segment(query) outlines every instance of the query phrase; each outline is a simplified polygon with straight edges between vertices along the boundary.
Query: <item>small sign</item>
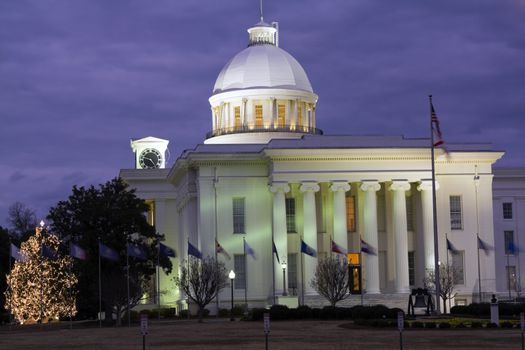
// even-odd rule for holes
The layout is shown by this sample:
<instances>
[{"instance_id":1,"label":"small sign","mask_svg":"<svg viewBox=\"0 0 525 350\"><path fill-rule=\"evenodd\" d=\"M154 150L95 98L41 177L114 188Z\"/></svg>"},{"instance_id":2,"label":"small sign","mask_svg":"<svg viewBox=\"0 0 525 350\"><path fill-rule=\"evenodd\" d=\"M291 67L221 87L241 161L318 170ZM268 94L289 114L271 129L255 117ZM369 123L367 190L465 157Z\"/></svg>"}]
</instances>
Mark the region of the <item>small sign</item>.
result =
<instances>
[{"instance_id":1,"label":"small sign","mask_svg":"<svg viewBox=\"0 0 525 350\"><path fill-rule=\"evenodd\" d=\"M140 321L140 326L142 335L144 336L148 334L148 315L146 314L141 314Z\"/></svg>"},{"instance_id":2,"label":"small sign","mask_svg":"<svg viewBox=\"0 0 525 350\"><path fill-rule=\"evenodd\" d=\"M404 328L404 316L402 311L400 311L399 310L397 319L398 323L398 328L400 332L402 332Z\"/></svg>"},{"instance_id":3,"label":"small sign","mask_svg":"<svg viewBox=\"0 0 525 350\"><path fill-rule=\"evenodd\" d=\"M360 254L358 253L348 253L347 256L348 265L355 266L361 265L360 264Z\"/></svg>"},{"instance_id":4,"label":"small sign","mask_svg":"<svg viewBox=\"0 0 525 350\"><path fill-rule=\"evenodd\" d=\"M264 316L264 330L265 334L268 334L270 330L270 315L269 313L265 313Z\"/></svg>"},{"instance_id":5,"label":"small sign","mask_svg":"<svg viewBox=\"0 0 525 350\"><path fill-rule=\"evenodd\" d=\"M521 312L520 315L520 323L521 331L524 332L525 330L525 313L523 312Z\"/></svg>"}]
</instances>

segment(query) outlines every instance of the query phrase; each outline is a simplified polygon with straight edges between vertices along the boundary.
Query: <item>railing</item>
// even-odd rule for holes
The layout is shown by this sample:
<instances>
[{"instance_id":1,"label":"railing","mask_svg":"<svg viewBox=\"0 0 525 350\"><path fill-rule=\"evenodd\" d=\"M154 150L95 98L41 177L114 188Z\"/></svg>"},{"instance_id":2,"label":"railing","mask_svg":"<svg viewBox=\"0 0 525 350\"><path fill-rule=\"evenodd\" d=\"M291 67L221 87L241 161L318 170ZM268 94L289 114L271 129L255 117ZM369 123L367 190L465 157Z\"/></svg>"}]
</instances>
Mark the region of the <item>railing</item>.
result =
<instances>
[{"instance_id":1,"label":"railing","mask_svg":"<svg viewBox=\"0 0 525 350\"><path fill-rule=\"evenodd\" d=\"M242 126L216 129L207 133L206 135L206 139L217 136L230 134L243 133L250 133L273 132L299 133L306 134L323 135L323 131L317 128L305 126L287 125L280 127L260 127L248 126L244 125Z\"/></svg>"}]
</instances>

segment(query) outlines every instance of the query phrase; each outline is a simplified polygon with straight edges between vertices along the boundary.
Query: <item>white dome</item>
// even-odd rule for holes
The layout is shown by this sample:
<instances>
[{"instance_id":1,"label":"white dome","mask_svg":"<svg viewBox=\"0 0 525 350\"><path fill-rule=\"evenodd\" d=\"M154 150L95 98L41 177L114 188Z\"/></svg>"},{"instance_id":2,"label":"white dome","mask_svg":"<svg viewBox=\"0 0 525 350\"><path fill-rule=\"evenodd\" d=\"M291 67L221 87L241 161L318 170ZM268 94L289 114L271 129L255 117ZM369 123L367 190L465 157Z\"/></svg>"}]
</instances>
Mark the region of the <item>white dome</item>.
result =
<instances>
[{"instance_id":1,"label":"white dome","mask_svg":"<svg viewBox=\"0 0 525 350\"><path fill-rule=\"evenodd\" d=\"M295 58L285 51L271 44L251 45L239 53L228 62L221 71L214 86L213 94L216 94L227 91L252 88L280 88L298 90L313 92L310 82L303 68Z\"/></svg>"}]
</instances>

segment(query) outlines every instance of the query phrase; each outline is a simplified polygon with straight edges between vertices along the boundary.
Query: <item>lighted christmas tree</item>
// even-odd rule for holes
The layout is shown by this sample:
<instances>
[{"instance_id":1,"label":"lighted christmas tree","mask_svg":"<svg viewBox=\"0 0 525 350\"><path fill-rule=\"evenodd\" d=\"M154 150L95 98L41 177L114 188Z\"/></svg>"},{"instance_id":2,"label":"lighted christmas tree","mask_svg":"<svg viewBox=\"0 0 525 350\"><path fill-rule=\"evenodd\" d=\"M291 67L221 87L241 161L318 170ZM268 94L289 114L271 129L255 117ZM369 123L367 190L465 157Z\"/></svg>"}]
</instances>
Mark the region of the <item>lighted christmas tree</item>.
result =
<instances>
[{"instance_id":1,"label":"lighted christmas tree","mask_svg":"<svg viewBox=\"0 0 525 350\"><path fill-rule=\"evenodd\" d=\"M59 254L60 240L54 235L47 233L43 225L36 228L35 234L21 244L20 252L26 261L16 261L10 273L7 277L8 288L5 293L6 297L5 308L10 311L21 324L29 324L39 322L45 323L51 320L76 315L75 290L78 281L76 276L71 272L72 258L68 256L62 258Z\"/></svg>"}]
</instances>

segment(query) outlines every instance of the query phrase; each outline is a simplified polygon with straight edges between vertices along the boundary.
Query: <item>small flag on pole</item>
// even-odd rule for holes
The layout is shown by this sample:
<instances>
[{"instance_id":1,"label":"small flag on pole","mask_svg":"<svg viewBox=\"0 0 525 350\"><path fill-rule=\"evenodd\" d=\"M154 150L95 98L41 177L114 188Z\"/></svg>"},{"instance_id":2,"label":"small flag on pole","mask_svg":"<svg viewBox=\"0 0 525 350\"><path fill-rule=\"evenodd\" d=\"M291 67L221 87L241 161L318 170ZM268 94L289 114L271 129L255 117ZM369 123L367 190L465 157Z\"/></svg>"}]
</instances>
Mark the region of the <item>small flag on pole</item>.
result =
<instances>
[{"instance_id":1,"label":"small flag on pole","mask_svg":"<svg viewBox=\"0 0 525 350\"><path fill-rule=\"evenodd\" d=\"M254 249L247 243L245 239L244 240L244 251L245 255L249 255L252 256L253 259L256 259L256 257Z\"/></svg>"},{"instance_id":2,"label":"small flag on pole","mask_svg":"<svg viewBox=\"0 0 525 350\"><path fill-rule=\"evenodd\" d=\"M513 241L509 241L507 245L507 247L506 252L507 250L507 255L514 255L518 252L518 248L516 246Z\"/></svg>"},{"instance_id":3,"label":"small flag on pole","mask_svg":"<svg viewBox=\"0 0 525 350\"><path fill-rule=\"evenodd\" d=\"M159 251L160 255L167 257L171 257L175 258L176 256L176 251L170 247L161 243L159 243Z\"/></svg>"},{"instance_id":4,"label":"small flag on pole","mask_svg":"<svg viewBox=\"0 0 525 350\"><path fill-rule=\"evenodd\" d=\"M76 245L72 243L70 245L70 256L71 256L80 260L87 260L87 255L86 251L77 245Z\"/></svg>"},{"instance_id":5,"label":"small flag on pole","mask_svg":"<svg viewBox=\"0 0 525 350\"><path fill-rule=\"evenodd\" d=\"M99 243L99 252L100 256L109 260L116 261L120 260L119 259L119 255L116 251L101 243Z\"/></svg>"},{"instance_id":6,"label":"small flag on pole","mask_svg":"<svg viewBox=\"0 0 525 350\"><path fill-rule=\"evenodd\" d=\"M361 251L367 254L372 255L377 255L377 254L374 247L373 247L365 241L362 238L360 241L361 249Z\"/></svg>"},{"instance_id":7,"label":"small flag on pole","mask_svg":"<svg viewBox=\"0 0 525 350\"><path fill-rule=\"evenodd\" d=\"M134 257L143 260L147 260L147 256L144 250L139 246L135 244L128 243L127 246L127 252L128 256Z\"/></svg>"},{"instance_id":8,"label":"small flag on pole","mask_svg":"<svg viewBox=\"0 0 525 350\"><path fill-rule=\"evenodd\" d=\"M303 253L313 257L317 257L317 253L315 249L311 247L307 244L301 239L301 253Z\"/></svg>"},{"instance_id":9,"label":"small flag on pole","mask_svg":"<svg viewBox=\"0 0 525 350\"><path fill-rule=\"evenodd\" d=\"M431 121L433 137L433 146L434 148L441 147L448 155L448 151L445 145L445 144L440 127L439 119L438 118L433 105L431 101Z\"/></svg>"},{"instance_id":10,"label":"small flag on pole","mask_svg":"<svg viewBox=\"0 0 525 350\"><path fill-rule=\"evenodd\" d=\"M188 255L191 255L199 259L202 259L202 253L194 246L188 241Z\"/></svg>"},{"instance_id":11,"label":"small flag on pole","mask_svg":"<svg viewBox=\"0 0 525 350\"><path fill-rule=\"evenodd\" d=\"M23 262L27 261L27 257L21 253L18 247L11 243L11 248L10 246L11 252L11 257L15 259L16 261Z\"/></svg>"},{"instance_id":12,"label":"small flag on pole","mask_svg":"<svg viewBox=\"0 0 525 350\"><path fill-rule=\"evenodd\" d=\"M229 254L220 244L217 240L215 240L216 246L216 250L217 254L222 254L229 260L231 260L231 256Z\"/></svg>"},{"instance_id":13,"label":"small flag on pole","mask_svg":"<svg viewBox=\"0 0 525 350\"><path fill-rule=\"evenodd\" d=\"M479 237L478 238L478 249L484 250L485 254L488 254L491 249L491 247Z\"/></svg>"},{"instance_id":14,"label":"small flag on pole","mask_svg":"<svg viewBox=\"0 0 525 350\"><path fill-rule=\"evenodd\" d=\"M343 247L339 245L333 240L331 240L331 251L338 254L347 255L347 250L343 248Z\"/></svg>"},{"instance_id":15,"label":"small flag on pole","mask_svg":"<svg viewBox=\"0 0 525 350\"><path fill-rule=\"evenodd\" d=\"M447 246L447 250L449 250L453 253L458 252L458 249L453 245L451 241L447 238L446 241Z\"/></svg>"},{"instance_id":16,"label":"small flag on pole","mask_svg":"<svg viewBox=\"0 0 525 350\"><path fill-rule=\"evenodd\" d=\"M280 261L276 246L274 241L272 239L272 249L273 255L274 253L276 257L279 264L280 264Z\"/></svg>"}]
</instances>

